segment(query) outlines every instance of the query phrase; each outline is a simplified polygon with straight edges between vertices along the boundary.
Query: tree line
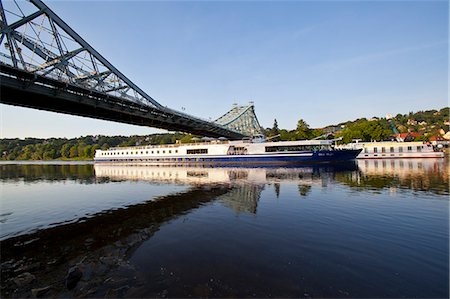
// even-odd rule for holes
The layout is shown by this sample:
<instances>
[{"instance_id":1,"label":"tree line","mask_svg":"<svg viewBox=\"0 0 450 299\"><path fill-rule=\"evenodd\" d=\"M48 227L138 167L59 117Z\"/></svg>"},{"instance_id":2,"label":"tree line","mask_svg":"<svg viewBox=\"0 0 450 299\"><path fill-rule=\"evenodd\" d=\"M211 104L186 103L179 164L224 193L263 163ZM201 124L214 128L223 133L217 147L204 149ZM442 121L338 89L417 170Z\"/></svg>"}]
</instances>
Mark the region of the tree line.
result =
<instances>
[{"instance_id":1,"label":"tree line","mask_svg":"<svg viewBox=\"0 0 450 299\"><path fill-rule=\"evenodd\" d=\"M176 133L172 134L155 134L144 136L87 136L69 139L65 138L55 138L43 139L39 138L11 139L0 139L0 151L2 160L52 160L56 159L65 160L88 160L93 158L97 149L101 149L105 150L111 147L119 147L156 144L170 144L182 139L186 141L190 139L185 137L187 134Z\"/></svg>"},{"instance_id":2,"label":"tree line","mask_svg":"<svg viewBox=\"0 0 450 299\"><path fill-rule=\"evenodd\" d=\"M394 126L399 133L416 132L423 134L419 137L416 137L416 141L428 141L430 137L442 135L442 132L447 132L449 128L449 108L445 107L439 110L430 110L414 112L410 112L407 114L398 114L390 119L374 117L370 119L362 118L352 121L344 122L336 125L332 125L318 129L311 129L307 123L302 119L298 121L296 129L292 130L279 129L276 118L272 127L265 129L265 135L274 140L286 141L318 138L327 139L338 139L342 138L341 143L349 143L353 140L357 139L363 142L393 140L394 136Z\"/></svg>"},{"instance_id":3,"label":"tree line","mask_svg":"<svg viewBox=\"0 0 450 299\"><path fill-rule=\"evenodd\" d=\"M420 132L424 134L417 140L426 141L432 136L438 136L442 130L448 131L449 107L438 110L430 110L404 114L398 114L390 120L385 118L359 119L321 128L312 128L302 119L298 120L295 130L279 129L277 120L275 119L272 127L264 129L264 133L269 140L276 141L286 141L312 139L325 139L342 138L341 143L348 143L355 139L366 142L371 141L379 141L392 139L393 132L392 123L400 133L411 131ZM154 134L142 136L87 136L69 139L65 138L56 138L42 139L38 138L12 139L0 139L0 152L2 160L51 160L55 159L68 160L88 160L93 158L97 149L107 149L111 147L119 147L146 145L173 144L177 142L184 143L191 142L194 137L204 137L181 133L168 133L164 134Z\"/></svg>"}]
</instances>

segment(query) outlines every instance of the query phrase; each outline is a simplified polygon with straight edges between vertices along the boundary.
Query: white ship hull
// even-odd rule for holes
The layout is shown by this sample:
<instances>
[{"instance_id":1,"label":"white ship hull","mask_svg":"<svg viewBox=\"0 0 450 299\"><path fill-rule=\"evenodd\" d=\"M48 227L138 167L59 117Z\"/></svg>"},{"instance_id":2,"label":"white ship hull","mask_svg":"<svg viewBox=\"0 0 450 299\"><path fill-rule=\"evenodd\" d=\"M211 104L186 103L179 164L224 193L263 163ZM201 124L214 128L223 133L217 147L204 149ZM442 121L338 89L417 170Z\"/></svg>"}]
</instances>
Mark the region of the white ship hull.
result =
<instances>
[{"instance_id":1,"label":"white ship hull","mask_svg":"<svg viewBox=\"0 0 450 299\"><path fill-rule=\"evenodd\" d=\"M106 150L97 150L94 159L96 163L136 163L159 164L216 164L220 165L253 164L286 164L309 163L317 163L337 161L345 161L355 159L360 150L353 149L337 150L332 147L332 142L325 140L306 140L304 141L261 142L227 141L217 141L206 143L183 144L152 146L142 146L122 148L113 148Z\"/></svg>"},{"instance_id":2,"label":"white ship hull","mask_svg":"<svg viewBox=\"0 0 450 299\"><path fill-rule=\"evenodd\" d=\"M421 142L372 142L370 143L356 143L346 146L346 148L354 148L362 150L356 159L387 159L410 158L444 158L444 153L439 151L435 151L432 145Z\"/></svg>"}]
</instances>

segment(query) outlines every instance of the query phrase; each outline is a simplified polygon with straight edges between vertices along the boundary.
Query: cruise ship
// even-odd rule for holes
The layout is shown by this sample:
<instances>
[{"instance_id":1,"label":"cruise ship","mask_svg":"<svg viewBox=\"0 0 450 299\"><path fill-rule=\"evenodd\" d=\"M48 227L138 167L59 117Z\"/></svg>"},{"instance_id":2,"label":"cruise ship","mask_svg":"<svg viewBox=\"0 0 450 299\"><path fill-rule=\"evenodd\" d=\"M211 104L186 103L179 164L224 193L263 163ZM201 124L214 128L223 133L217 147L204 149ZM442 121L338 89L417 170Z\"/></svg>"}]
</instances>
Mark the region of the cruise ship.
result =
<instances>
[{"instance_id":1,"label":"cruise ship","mask_svg":"<svg viewBox=\"0 0 450 299\"><path fill-rule=\"evenodd\" d=\"M360 153L357 157L357 159L376 159L399 158L443 158L445 153L435 150L431 144L420 142L370 142L364 143L353 143L344 147L344 148L361 149Z\"/></svg>"},{"instance_id":2,"label":"cruise ship","mask_svg":"<svg viewBox=\"0 0 450 299\"><path fill-rule=\"evenodd\" d=\"M335 149L331 140L322 140L283 141L275 142L266 142L260 139L253 139L236 141L222 140L219 139L206 142L183 144L136 146L134 147L121 147L111 148L107 150L97 150L94 159L96 163L137 163L160 164L213 164L224 165L259 164L284 164L315 163L354 160L362 149Z\"/></svg>"}]
</instances>

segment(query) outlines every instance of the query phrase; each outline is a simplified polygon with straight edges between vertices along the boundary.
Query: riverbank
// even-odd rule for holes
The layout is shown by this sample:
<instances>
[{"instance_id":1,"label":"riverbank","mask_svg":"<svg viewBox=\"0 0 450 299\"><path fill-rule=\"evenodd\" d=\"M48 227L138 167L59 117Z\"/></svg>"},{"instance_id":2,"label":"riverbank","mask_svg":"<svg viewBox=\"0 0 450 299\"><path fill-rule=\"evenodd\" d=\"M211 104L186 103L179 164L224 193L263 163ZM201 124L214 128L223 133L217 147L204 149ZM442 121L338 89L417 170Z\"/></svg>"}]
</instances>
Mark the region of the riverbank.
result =
<instances>
[{"instance_id":1,"label":"riverbank","mask_svg":"<svg viewBox=\"0 0 450 299\"><path fill-rule=\"evenodd\" d=\"M1 283L1 297L14 298L39 297L61 297L66 298L83 297L107 298L126 297L166 297L168 290L164 289L151 294L141 292L147 280L130 261L131 254L144 242L152 237L158 230L162 223L175 219L180 215L197 208L230 190L227 186L196 188L185 193L165 196L152 201L130 206L125 209L118 209L79 221L37 231L33 233L10 238L0 242L2 248ZM160 279L167 279L167 273L161 273Z\"/></svg>"}]
</instances>

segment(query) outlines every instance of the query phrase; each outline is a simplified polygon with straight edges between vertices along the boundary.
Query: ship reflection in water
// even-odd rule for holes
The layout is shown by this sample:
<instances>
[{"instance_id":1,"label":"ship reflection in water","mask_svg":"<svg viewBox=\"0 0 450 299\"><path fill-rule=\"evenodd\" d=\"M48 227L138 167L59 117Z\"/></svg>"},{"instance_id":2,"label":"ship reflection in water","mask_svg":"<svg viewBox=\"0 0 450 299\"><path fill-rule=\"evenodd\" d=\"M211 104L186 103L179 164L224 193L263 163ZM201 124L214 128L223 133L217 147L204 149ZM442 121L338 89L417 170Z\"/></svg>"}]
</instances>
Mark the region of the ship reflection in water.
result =
<instances>
[{"instance_id":1,"label":"ship reflection in water","mask_svg":"<svg viewBox=\"0 0 450 299\"><path fill-rule=\"evenodd\" d=\"M448 297L448 161L444 159L420 160L371 160L290 168L241 168L92 164L51 165L1 164L2 212L0 216L2 258L1 297L51 296L66 297L371 297Z\"/></svg>"},{"instance_id":2,"label":"ship reflection in water","mask_svg":"<svg viewBox=\"0 0 450 299\"><path fill-rule=\"evenodd\" d=\"M227 194L220 197L220 201L237 212L245 212L256 213L257 205L260 195L267 185L273 185L277 198L280 193L280 183L298 185L300 194L304 197L312 185L325 186L333 177L335 173L346 171L357 171L356 162L348 162L344 164L321 165L287 168L229 168L169 166L127 165L118 165L96 164L94 168L97 179L106 179L116 181L143 181L174 184L186 184L194 186L205 186L220 185L229 187Z\"/></svg>"}]
</instances>

